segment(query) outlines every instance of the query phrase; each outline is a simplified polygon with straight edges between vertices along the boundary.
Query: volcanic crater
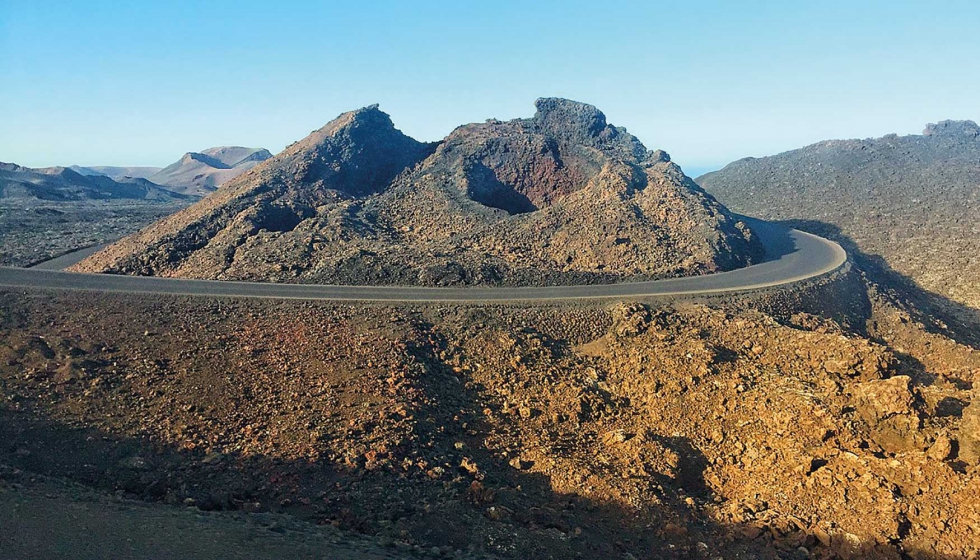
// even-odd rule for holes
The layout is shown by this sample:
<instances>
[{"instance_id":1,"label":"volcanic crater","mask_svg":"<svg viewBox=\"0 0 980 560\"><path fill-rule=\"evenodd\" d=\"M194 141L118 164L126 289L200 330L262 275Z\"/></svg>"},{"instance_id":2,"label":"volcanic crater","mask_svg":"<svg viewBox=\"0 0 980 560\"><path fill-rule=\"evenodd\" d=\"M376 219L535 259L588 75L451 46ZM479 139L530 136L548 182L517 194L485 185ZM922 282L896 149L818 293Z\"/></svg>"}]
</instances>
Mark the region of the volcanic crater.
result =
<instances>
[{"instance_id":1,"label":"volcanic crater","mask_svg":"<svg viewBox=\"0 0 980 560\"><path fill-rule=\"evenodd\" d=\"M542 98L533 118L462 125L438 143L421 143L400 132L377 104L344 114L229 183L200 202L104 249L76 266L75 271L174 277L307 283L398 285L523 285L603 283L703 274L742 267L760 260L764 250L750 229L683 173L663 150L649 150L623 128L610 125L601 111L590 105L557 98Z\"/></svg>"}]
</instances>

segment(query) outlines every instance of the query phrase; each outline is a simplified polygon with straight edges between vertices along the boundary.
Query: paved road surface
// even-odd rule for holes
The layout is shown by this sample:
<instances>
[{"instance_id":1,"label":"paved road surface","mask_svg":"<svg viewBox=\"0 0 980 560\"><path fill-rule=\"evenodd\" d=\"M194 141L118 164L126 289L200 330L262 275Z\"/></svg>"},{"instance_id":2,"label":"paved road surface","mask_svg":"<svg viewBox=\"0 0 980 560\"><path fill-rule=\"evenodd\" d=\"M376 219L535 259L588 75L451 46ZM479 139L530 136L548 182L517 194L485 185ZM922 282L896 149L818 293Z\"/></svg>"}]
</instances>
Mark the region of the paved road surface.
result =
<instances>
[{"instance_id":1,"label":"paved road surface","mask_svg":"<svg viewBox=\"0 0 980 560\"><path fill-rule=\"evenodd\" d=\"M34 265L29 268L36 270L60 271L90 256L108 245L109 244L102 244L77 250L43 262Z\"/></svg>"},{"instance_id":2,"label":"paved road surface","mask_svg":"<svg viewBox=\"0 0 980 560\"><path fill-rule=\"evenodd\" d=\"M844 265L848 256L838 244L814 235L751 219L750 224L767 248L767 260L759 264L724 273L633 283L536 287L498 287L431 288L392 286L350 286L287 284L177 279L132 276L70 273L57 270L79 261L98 248L90 248L54 259L30 269L0 267L0 286L24 288L40 288L135 293L319 300L404 301L430 302L435 301L476 302L661 297L676 297L745 292L790 284L832 273Z\"/></svg>"}]
</instances>

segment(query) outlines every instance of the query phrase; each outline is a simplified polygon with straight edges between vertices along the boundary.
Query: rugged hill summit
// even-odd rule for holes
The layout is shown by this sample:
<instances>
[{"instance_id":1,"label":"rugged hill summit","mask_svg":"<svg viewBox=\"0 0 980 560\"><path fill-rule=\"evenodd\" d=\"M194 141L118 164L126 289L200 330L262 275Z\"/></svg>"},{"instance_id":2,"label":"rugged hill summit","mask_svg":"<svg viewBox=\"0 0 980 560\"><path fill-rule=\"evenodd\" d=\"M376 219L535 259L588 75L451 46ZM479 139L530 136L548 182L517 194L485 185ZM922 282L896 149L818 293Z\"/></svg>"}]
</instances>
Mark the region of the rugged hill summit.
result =
<instances>
[{"instance_id":1,"label":"rugged hill summit","mask_svg":"<svg viewBox=\"0 0 980 560\"><path fill-rule=\"evenodd\" d=\"M262 162L273 156L267 149L230 146L209 148L200 152L188 152L178 161L148 176L151 181L167 186L179 192L203 196L215 190L220 186Z\"/></svg>"},{"instance_id":2,"label":"rugged hill summit","mask_svg":"<svg viewBox=\"0 0 980 560\"><path fill-rule=\"evenodd\" d=\"M103 175L83 175L69 168L61 167L39 168L29 168L10 163L0 163L0 198L33 199L53 201L101 200L132 199L155 201L173 201L189 199L194 197L172 191L141 178L122 178L117 181Z\"/></svg>"},{"instance_id":3,"label":"rugged hill summit","mask_svg":"<svg viewBox=\"0 0 980 560\"><path fill-rule=\"evenodd\" d=\"M747 265L762 254L750 230L695 184L661 150L650 152L624 129L611 126L595 106L559 99L540 99L534 118L463 125L438 144L422 144L397 131L387 114L372 106L345 114L246 173L197 204L123 240L78 265L78 270L165 276L363 284L514 284L596 282L705 273Z\"/></svg>"},{"instance_id":4,"label":"rugged hill summit","mask_svg":"<svg viewBox=\"0 0 980 560\"><path fill-rule=\"evenodd\" d=\"M832 236L835 228L864 252L883 257L886 265L929 290L980 310L980 225L980 127L972 121L945 121L929 125L922 135L888 135L877 139L828 141L770 157L743 159L699 178L698 182L735 210L769 219L813 220L824 223L809 226Z\"/></svg>"}]
</instances>

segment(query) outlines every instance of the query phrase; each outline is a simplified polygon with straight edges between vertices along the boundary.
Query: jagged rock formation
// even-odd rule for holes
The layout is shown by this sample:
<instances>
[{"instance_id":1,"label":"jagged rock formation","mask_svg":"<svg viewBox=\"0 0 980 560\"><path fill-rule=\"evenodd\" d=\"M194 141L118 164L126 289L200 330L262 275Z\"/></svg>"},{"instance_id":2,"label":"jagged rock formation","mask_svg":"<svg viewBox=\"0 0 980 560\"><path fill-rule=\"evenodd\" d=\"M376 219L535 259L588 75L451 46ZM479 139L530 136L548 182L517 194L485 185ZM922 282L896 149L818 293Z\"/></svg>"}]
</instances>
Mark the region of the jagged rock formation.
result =
<instances>
[{"instance_id":1,"label":"jagged rock formation","mask_svg":"<svg viewBox=\"0 0 980 560\"><path fill-rule=\"evenodd\" d=\"M697 274L741 267L761 257L761 248L749 229L695 184L661 151L650 152L624 129L611 126L595 107L562 99L540 99L534 118L463 125L438 144L423 144L403 135L376 105L347 113L238 178L201 202L118 243L78 265L77 270L165 276L361 284L519 284L593 282Z\"/></svg>"},{"instance_id":2,"label":"jagged rock formation","mask_svg":"<svg viewBox=\"0 0 980 560\"><path fill-rule=\"evenodd\" d=\"M743 159L699 178L698 182L734 210L768 219L813 220L827 225L810 224L821 233L833 236L835 228L865 253L882 256L886 265L930 291L980 310L980 203L980 127L972 121L946 121L928 126L922 135L888 135L878 139L828 141L770 157Z\"/></svg>"},{"instance_id":3,"label":"jagged rock formation","mask_svg":"<svg viewBox=\"0 0 980 560\"><path fill-rule=\"evenodd\" d=\"M21 199L35 199L52 201L105 200L127 199L157 201L166 201L189 200L193 197L171 191L145 179L133 178L123 178L117 181L103 175L83 175L69 168L57 167L33 169L14 164L0 162L0 198Z\"/></svg>"},{"instance_id":4,"label":"jagged rock formation","mask_svg":"<svg viewBox=\"0 0 980 560\"><path fill-rule=\"evenodd\" d=\"M178 161L148 176L150 180L179 192L202 196L214 191L223 184L273 156L267 149L227 146L210 148L201 152L188 152Z\"/></svg>"}]
</instances>

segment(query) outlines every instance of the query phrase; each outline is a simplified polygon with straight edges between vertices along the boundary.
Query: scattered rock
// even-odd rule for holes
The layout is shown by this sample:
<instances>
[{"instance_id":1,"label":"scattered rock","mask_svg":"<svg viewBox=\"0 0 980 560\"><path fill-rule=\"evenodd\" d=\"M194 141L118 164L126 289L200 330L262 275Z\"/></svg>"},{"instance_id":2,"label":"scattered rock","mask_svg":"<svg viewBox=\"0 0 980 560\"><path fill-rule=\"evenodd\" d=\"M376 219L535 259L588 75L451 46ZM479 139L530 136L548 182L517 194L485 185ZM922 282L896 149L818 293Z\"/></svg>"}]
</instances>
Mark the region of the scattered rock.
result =
<instances>
[{"instance_id":1,"label":"scattered rock","mask_svg":"<svg viewBox=\"0 0 980 560\"><path fill-rule=\"evenodd\" d=\"M901 414L905 415L912 414L913 395L910 389L911 378L904 375L898 375L885 380L866 382L861 384L856 388L855 393L863 405L861 409L862 414L870 420L875 422L883 420L891 416Z\"/></svg>"}]
</instances>

